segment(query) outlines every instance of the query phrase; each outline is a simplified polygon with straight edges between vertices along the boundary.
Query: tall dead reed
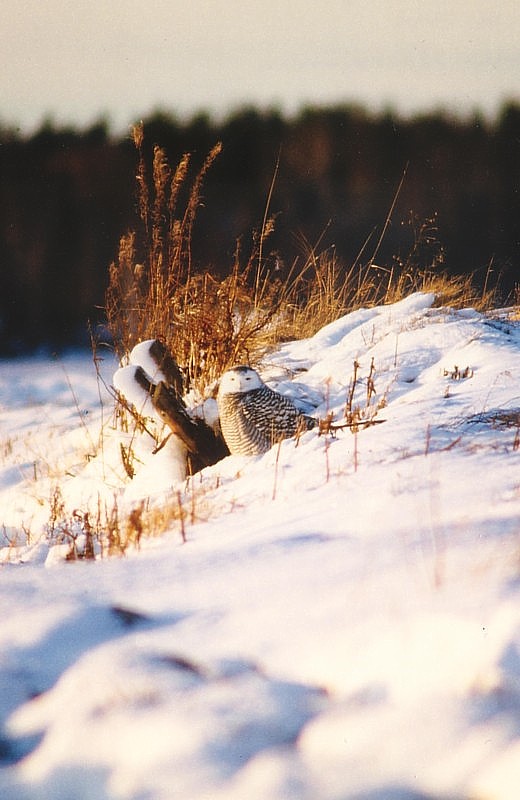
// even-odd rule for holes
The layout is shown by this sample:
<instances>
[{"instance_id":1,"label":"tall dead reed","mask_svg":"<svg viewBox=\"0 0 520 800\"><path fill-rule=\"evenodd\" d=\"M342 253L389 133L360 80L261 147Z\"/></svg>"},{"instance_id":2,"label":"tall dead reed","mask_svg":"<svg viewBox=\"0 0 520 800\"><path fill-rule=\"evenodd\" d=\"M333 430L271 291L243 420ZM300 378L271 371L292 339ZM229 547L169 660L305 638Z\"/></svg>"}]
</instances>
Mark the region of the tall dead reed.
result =
<instances>
[{"instance_id":1,"label":"tall dead reed","mask_svg":"<svg viewBox=\"0 0 520 800\"><path fill-rule=\"evenodd\" d=\"M205 176L221 151L220 142L211 150L200 169L191 176L191 155L185 154L175 169L171 168L163 149L155 145L150 175L144 151L142 126L137 126L132 133L138 156L137 183L139 229L121 236L118 258L110 267L106 304L107 321L117 354L123 362L137 341L150 338L161 338L185 371L186 388L201 389L210 384L228 367L239 361L255 361L268 343L265 334L284 303L283 284L265 267L261 251L275 226L266 210L260 232L253 234L250 251L244 263L240 243L236 247L234 260L227 275L219 277L208 270L195 269L192 253L192 238L197 211L201 203Z\"/></svg>"}]
</instances>

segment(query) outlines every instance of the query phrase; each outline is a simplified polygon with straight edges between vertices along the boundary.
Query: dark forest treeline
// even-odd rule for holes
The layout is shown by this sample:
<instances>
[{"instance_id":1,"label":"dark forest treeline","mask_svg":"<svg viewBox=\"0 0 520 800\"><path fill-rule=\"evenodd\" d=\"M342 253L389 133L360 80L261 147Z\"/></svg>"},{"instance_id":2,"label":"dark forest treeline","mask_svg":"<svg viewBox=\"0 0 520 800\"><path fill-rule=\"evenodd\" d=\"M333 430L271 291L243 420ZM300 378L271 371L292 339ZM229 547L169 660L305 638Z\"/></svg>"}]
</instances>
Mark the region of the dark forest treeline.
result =
<instances>
[{"instance_id":1,"label":"dark forest treeline","mask_svg":"<svg viewBox=\"0 0 520 800\"><path fill-rule=\"evenodd\" d=\"M195 170L217 140L223 142L223 151L206 178L194 235L194 254L197 265L220 272L229 269L239 236L246 251L252 231L260 227L275 167L280 161L269 211L277 215L277 228L266 257L287 265L306 258L306 246L320 241L319 250L334 246L342 262L351 264L368 238L364 259L371 256L406 168L406 176L377 260L384 265L408 250L416 232L410 220L436 219L437 235L444 252L443 268L454 273L482 271L492 264L494 274L502 273L505 291L516 286L520 261L520 105L509 103L492 122L477 116L463 120L439 113L405 120L390 113L372 115L357 106L306 110L290 120L277 113L245 109L220 123L202 115L184 124L161 112L144 122L147 145L163 145L172 164L191 151ZM85 131L57 129L47 124L29 139L6 129L0 130L0 268L2 272L0 302L0 352L6 353L46 343L57 348L85 338L87 320L101 321L109 263L116 257L120 235L136 225L135 198L136 152L129 138L114 138L102 122Z\"/></svg>"}]
</instances>

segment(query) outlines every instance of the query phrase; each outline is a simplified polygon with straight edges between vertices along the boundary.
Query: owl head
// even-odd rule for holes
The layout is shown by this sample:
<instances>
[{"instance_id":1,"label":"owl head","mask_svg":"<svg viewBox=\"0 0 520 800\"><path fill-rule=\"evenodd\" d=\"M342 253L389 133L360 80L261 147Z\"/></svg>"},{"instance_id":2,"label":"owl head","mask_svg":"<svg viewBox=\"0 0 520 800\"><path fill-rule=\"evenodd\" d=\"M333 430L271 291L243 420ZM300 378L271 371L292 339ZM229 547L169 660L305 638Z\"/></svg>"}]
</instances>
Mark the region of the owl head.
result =
<instances>
[{"instance_id":1,"label":"owl head","mask_svg":"<svg viewBox=\"0 0 520 800\"><path fill-rule=\"evenodd\" d=\"M264 386L264 384L257 372L253 369L247 366L240 365L234 367L223 374L220 379L219 386L218 395L243 393L258 389Z\"/></svg>"}]
</instances>

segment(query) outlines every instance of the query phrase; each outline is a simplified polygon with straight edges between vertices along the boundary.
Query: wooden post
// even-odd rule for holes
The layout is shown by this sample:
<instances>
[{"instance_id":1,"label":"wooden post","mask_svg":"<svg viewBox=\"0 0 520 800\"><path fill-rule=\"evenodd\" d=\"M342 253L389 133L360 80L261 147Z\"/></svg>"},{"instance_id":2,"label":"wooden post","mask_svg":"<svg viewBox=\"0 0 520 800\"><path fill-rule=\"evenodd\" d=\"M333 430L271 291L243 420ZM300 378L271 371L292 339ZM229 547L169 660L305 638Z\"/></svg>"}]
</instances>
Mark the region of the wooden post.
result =
<instances>
[{"instance_id":1,"label":"wooden post","mask_svg":"<svg viewBox=\"0 0 520 800\"><path fill-rule=\"evenodd\" d=\"M135 373L135 380L149 395L156 410L175 436L183 442L187 449L187 464L188 474L192 474L219 461L230 454L222 436L214 431L204 420L190 416L183 399L183 378L182 373L176 362L162 342L155 340L150 347L150 353L165 376L168 382L153 383L143 368L138 366Z\"/></svg>"},{"instance_id":2,"label":"wooden post","mask_svg":"<svg viewBox=\"0 0 520 800\"><path fill-rule=\"evenodd\" d=\"M173 389L161 381L151 392L151 398L154 406L164 421L176 436L182 440L188 449L188 467L191 474L215 463L229 455L229 451L222 437L216 433L204 420L191 417L188 413L182 400Z\"/></svg>"}]
</instances>

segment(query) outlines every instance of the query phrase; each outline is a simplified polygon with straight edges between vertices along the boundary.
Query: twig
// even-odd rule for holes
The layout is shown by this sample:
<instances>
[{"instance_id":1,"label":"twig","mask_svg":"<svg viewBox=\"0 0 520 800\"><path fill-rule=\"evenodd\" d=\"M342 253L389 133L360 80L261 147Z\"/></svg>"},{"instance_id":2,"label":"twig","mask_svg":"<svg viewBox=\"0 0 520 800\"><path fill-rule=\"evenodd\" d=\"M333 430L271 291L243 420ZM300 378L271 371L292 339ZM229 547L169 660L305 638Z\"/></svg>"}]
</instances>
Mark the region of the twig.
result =
<instances>
[{"instance_id":1,"label":"twig","mask_svg":"<svg viewBox=\"0 0 520 800\"><path fill-rule=\"evenodd\" d=\"M280 453L281 449L282 441L280 438L277 448L275 463L274 482L273 486L272 499L274 501L276 497L277 489L278 470Z\"/></svg>"},{"instance_id":2,"label":"twig","mask_svg":"<svg viewBox=\"0 0 520 800\"><path fill-rule=\"evenodd\" d=\"M350 385L345 408L345 412L344 416L348 418L350 414L351 416L352 410L353 399L357 383L357 377L358 371L360 366L357 360L354 360L353 367L354 370Z\"/></svg>"},{"instance_id":3,"label":"twig","mask_svg":"<svg viewBox=\"0 0 520 800\"><path fill-rule=\"evenodd\" d=\"M177 489L176 495L178 508L179 512L180 528L182 542L186 543L187 540L184 522L184 514L181 497L181 492Z\"/></svg>"},{"instance_id":4,"label":"twig","mask_svg":"<svg viewBox=\"0 0 520 800\"><path fill-rule=\"evenodd\" d=\"M330 478L330 472L329 451L330 443L328 438L326 438L325 441L325 451L326 473L326 483L328 483Z\"/></svg>"},{"instance_id":5,"label":"twig","mask_svg":"<svg viewBox=\"0 0 520 800\"><path fill-rule=\"evenodd\" d=\"M78 399L68 374L62 362L60 365L64 374L80 421L80 424L83 429L92 450L92 457L95 457L97 451L88 427L85 422L84 416L79 405Z\"/></svg>"},{"instance_id":6,"label":"twig","mask_svg":"<svg viewBox=\"0 0 520 800\"><path fill-rule=\"evenodd\" d=\"M281 151L281 147L280 147L277 158L266 201L263 218L259 244L258 257L258 267L256 279L255 296L256 296L258 288L258 280L261 272L263 252L263 243L266 229L270 206L279 169Z\"/></svg>"},{"instance_id":7,"label":"twig","mask_svg":"<svg viewBox=\"0 0 520 800\"><path fill-rule=\"evenodd\" d=\"M409 164L409 162L407 162L402 174L400 181L396 190L389 210L381 233L372 256L369 263L370 265L374 264L376 258L389 225L399 196L404 182Z\"/></svg>"},{"instance_id":8,"label":"twig","mask_svg":"<svg viewBox=\"0 0 520 800\"><path fill-rule=\"evenodd\" d=\"M327 432L333 433L338 430L348 428L356 430L368 428L368 427L383 423L387 420L381 419L370 419L364 420L360 419L355 421L336 424L332 423L327 423Z\"/></svg>"}]
</instances>

